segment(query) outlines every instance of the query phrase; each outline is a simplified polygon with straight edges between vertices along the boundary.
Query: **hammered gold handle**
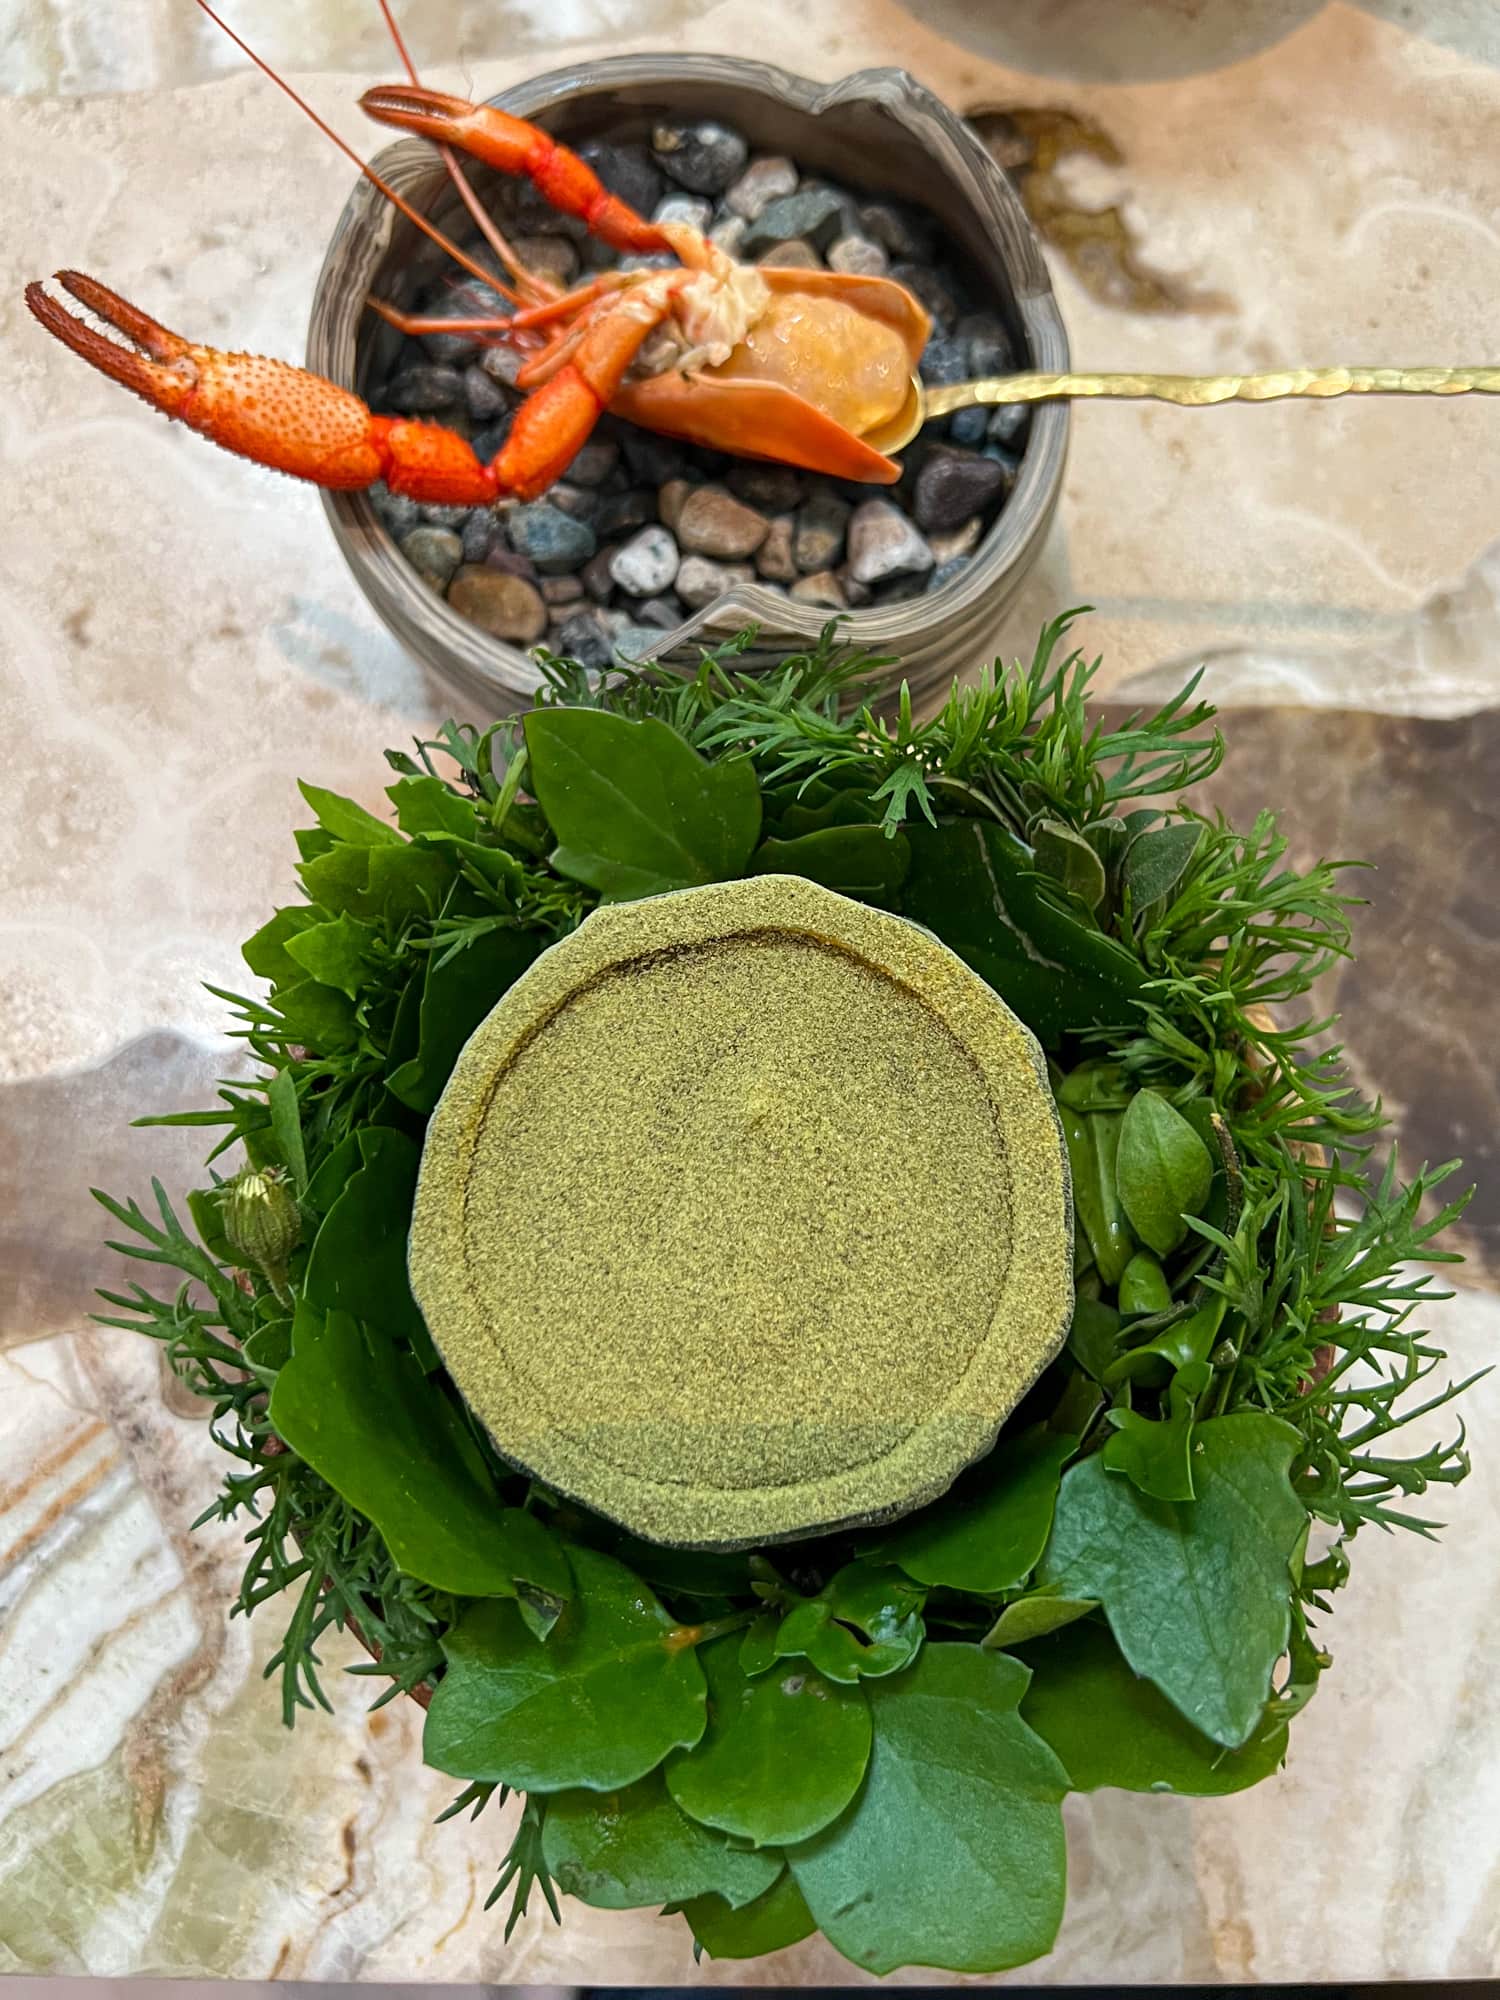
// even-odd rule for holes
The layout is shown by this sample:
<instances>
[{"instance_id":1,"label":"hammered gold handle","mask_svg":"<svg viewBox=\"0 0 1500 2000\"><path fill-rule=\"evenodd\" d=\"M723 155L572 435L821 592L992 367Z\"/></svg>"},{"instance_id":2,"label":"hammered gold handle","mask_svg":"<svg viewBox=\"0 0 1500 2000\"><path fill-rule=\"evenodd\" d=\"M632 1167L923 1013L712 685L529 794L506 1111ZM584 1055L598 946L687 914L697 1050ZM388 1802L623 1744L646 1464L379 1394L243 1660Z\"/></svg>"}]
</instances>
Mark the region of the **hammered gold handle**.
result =
<instances>
[{"instance_id":1,"label":"hammered gold handle","mask_svg":"<svg viewBox=\"0 0 1500 2000\"><path fill-rule=\"evenodd\" d=\"M1500 394L1500 367L1339 367L1206 376L1175 374L1024 373L922 389L924 419L947 414L975 404L1007 404L1090 397L1148 399L1195 408L1233 401L1256 402L1302 397L1330 398L1350 394L1457 395L1472 392Z\"/></svg>"}]
</instances>

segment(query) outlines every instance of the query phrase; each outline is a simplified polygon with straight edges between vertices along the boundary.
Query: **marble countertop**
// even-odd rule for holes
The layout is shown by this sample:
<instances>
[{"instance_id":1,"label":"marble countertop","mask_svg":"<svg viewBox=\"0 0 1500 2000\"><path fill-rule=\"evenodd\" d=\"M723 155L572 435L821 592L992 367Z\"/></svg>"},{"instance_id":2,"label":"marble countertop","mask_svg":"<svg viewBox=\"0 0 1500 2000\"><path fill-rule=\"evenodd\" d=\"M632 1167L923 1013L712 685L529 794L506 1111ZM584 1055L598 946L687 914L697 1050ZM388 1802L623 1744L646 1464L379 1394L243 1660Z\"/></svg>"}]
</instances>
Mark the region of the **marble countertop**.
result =
<instances>
[{"instance_id":1,"label":"marble countertop","mask_svg":"<svg viewBox=\"0 0 1500 2000\"><path fill-rule=\"evenodd\" d=\"M223 1618L238 1551L228 1530L189 1531L217 1481L215 1447L145 1344L87 1324L91 1287L113 1275L86 1187L186 1186L200 1149L192 1134L128 1131L130 1113L199 1105L237 1057L205 982L239 983L238 942L290 888L295 773L376 801L383 748L440 719L448 703L376 623L339 563L315 496L169 429L46 342L20 307L22 283L68 263L96 272L189 336L296 357L321 250L349 188L350 168L180 0L42 0L2 17L0 132L10 183L0 274L8 392L1 418L0 705L9 753L0 824L0 1972L572 1983L849 1983L859 1977L818 1941L757 1969L694 1962L678 1925L568 1906L561 1932L536 1908L507 1944L482 1906L503 1842L498 1823L432 1827L451 1787L422 1768L410 1704L367 1715L338 1643L324 1649L338 1710L285 1734L263 1672L271 1634ZM1190 412L1122 407L1079 412L1062 509L1037 568L992 639L1009 656L1061 605L1083 601L1111 697L1161 691L1198 663L1227 711L1226 807L1281 806L1297 854L1364 852L1379 860L1357 965L1337 983L1360 1080L1386 1092L1414 1157L1462 1151L1495 1191L1476 1207L1459 1294L1439 1319L1457 1370L1493 1360L1500 1334L1500 1187L1493 1029L1500 849L1500 400ZM1463 0L1424 6L1283 0L981 9L953 0L827 0L810 15L796 0L436 0L409 13L428 80L478 95L557 61L631 46L790 51L814 75L899 62L973 115L1017 179L1043 234L1080 366L1206 369L1304 361L1493 361L1500 260L1500 22ZM1069 1802L1072 1892L1058 1951L1019 1977L1063 1981L1411 1978L1490 1973L1500 1952L1500 1377L1467 1400L1475 1475L1441 1500L1442 1540L1365 1538L1331 1632L1335 1662L1278 1778L1243 1798L1198 1802L1105 1794ZM390 67L373 0L240 0L232 16L356 144L358 88Z\"/></svg>"}]
</instances>

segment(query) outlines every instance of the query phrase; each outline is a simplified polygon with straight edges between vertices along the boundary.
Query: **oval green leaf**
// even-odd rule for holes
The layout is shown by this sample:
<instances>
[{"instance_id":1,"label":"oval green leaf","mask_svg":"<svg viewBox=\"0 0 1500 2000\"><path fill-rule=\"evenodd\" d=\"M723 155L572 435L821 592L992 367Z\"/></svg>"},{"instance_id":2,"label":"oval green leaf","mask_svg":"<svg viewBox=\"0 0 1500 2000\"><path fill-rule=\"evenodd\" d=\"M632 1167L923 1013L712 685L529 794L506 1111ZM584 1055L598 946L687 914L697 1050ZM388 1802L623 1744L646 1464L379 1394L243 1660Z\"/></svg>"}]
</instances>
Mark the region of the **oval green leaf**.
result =
<instances>
[{"instance_id":1,"label":"oval green leaf","mask_svg":"<svg viewBox=\"0 0 1500 2000\"><path fill-rule=\"evenodd\" d=\"M846 1684L896 1673L909 1664L923 1642L924 1626L921 1611L923 1592L897 1569L855 1562L840 1570L818 1596L798 1602L783 1618L777 1636L776 1652L779 1659L805 1657L829 1680Z\"/></svg>"},{"instance_id":2,"label":"oval green leaf","mask_svg":"<svg viewBox=\"0 0 1500 2000\"><path fill-rule=\"evenodd\" d=\"M701 1741L689 1752L676 1754L666 1765L666 1786L679 1806L696 1820L760 1847L780 1846L810 1838L840 1814L857 1792L869 1757L871 1732L868 1704L859 1688L835 1684L802 1662L783 1664L778 1671L747 1679L739 1661L741 1634L735 1633L713 1642L698 1655L708 1683L708 1724Z\"/></svg>"},{"instance_id":3,"label":"oval green leaf","mask_svg":"<svg viewBox=\"0 0 1500 2000\"><path fill-rule=\"evenodd\" d=\"M1205 1144L1185 1118L1158 1093L1145 1089L1136 1094L1123 1115L1115 1164L1116 1183L1121 1201L1136 1235L1159 1256L1169 1254L1187 1235L1186 1217L1201 1215L1213 1180L1213 1163Z\"/></svg>"},{"instance_id":4,"label":"oval green leaf","mask_svg":"<svg viewBox=\"0 0 1500 2000\"><path fill-rule=\"evenodd\" d=\"M546 1864L560 1889L594 1908L629 1909L673 1903L712 1894L737 1910L761 1897L784 1871L783 1856L736 1849L725 1838L688 1818L669 1797L659 1771L617 1791L570 1790L548 1799L542 1842Z\"/></svg>"},{"instance_id":5,"label":"oval green leaf","mask_svg":"<svg viewBox=\"0 0 1500 2000\"><path fill-rule=\"evenodd\" d=\"M551 862L560 872L597 889L608 902L741 877L759 838L762 806L753 765L738 757L710 765L668 725L651 717L636 721L597 710L559 707L532 711L525 719L530 783L558 842Z\"/></svg>"},{"instance_id":6,"label":"oval green leaf","mask_svg":"<svg viewBox=\"0 0 1500 2000\"><path fill-rule=\"evenodd\" d=\"M672 1750L697 1743L706 1721L704 1678L691 1646L681 1642L680 1630L647 1588L622 1565L585 1547L569 1552L577 1591L545 1643L532 1635L513 1604L489 1601L472 1608L443 1640L448 1667L428 1710L423 1757L430 1766L461 1778L549 1792L579 1786L602 1792L630 1784L656 1767Z\"/></svg>"},{"instance_id":7,"label":"oval green leaf","mask_svg":"<svg viewBox=\"0 0 1500 2000\"><path fill-rule=\"evenodd\" d=\"M1291 1562L1307 1529L1308 1515L1291 1488L1287 1472L1301 1439L1292 1427L1268 1415L1246 1412L1208 1420L1194 1431L1196 1500L1176 1503L1151 1499L1107 1469L1097 1454L1073 1467L1063 1479L1050 1543L1038 1579L1065 1596L1100 1600L1122 1653L1135 1671L1148 1677L1190 1723L1228 1749L1246 1745L1265 1710L1275 1665L1288 1643L1291 1603Z\"/></svg>"},{"instance_id":8,"label":"oval green leaf","mask_svg":"<svg viewBox=\"0 0 1500 2000\"><path fill-rule=\"evenodd\" d=\"M960 1972L994 1972L1024 1963L1050 1950L1063 1912L1067 1856L1059 1802L1068 1788L1066 1773L1053 1752L1016 1712L1030 1675L1011 1657L969 1645L932 1644L908 1673L869 1688L875 1738L866 1783L851 1811L812 1841L788 1852L788 1863L816 1923L849 1960L880 1975L909 1964Z\"/></svg>"},{"instance_id":9,"label":"oval green leaf","mask_svg":"<svg viewBox=\"0 0 1500 2000\"><path fill-rule=\"evenodd\" d=\"M817 1926L791 1873L785 1871L766 1893L741 1909L733 1910L721 1895L710 1894L687 1901L681 1909L698 1944L714 1959L754 1959L790 1946L811 1935Z\"/></svg>"},{"instance_id":10,"label":"oval green leaf","mask_svg":"<svg viewBox=\"0 0 1500 2000\"><path fill-rule=\"evenodd\" d=\"M898 831L890 837L877 825L835 825L791 838L766 838L752 856L748 872L801 875L860 900L889 907L905 881L910 867L910 845L905 835Z\"/></svg>"},{"instance_id":11,"label":"oval green leaf","mask_svg":"<svg viewBox=\"0 0 1500 2000\"><path fill-rule=\"evenodd\" d=\"M878 1546L881 1557L925 1585L988 1594L1016 1588L1036 1566L1048 1539L1063 1466L1078 1440L1039 1425L1014 1438L1001 1440L983 1464L959 1481L946 1498L917 1514Z\"/></svg>"}]
</instances>

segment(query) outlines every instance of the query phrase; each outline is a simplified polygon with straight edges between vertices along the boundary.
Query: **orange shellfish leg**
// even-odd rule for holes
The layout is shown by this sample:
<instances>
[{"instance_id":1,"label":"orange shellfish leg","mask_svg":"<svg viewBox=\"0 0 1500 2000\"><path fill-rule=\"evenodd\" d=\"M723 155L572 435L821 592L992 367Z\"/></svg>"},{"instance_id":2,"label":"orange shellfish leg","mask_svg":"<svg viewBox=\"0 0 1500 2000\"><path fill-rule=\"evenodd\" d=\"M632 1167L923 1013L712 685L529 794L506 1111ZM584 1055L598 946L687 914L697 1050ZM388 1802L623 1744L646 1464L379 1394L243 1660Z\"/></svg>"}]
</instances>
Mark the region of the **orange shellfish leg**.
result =
<instances>
[{"instance_id":1,"label":"orange shellfish leg","mask_svg":"<svg viewBox=\"0 0 1500 2000\"><path fill-rule=\"evenodd\" d=\"M362 109L379 121L455 147L503 173L528 179L553 208L584 221L592 234L621 251L638 254L672 250L664 232L607 191L594 172L579 156L536 126L488 105L475 105L463 99L416 85L391 85L372 88L360 100Z\"/></svg>"}]
</instances>

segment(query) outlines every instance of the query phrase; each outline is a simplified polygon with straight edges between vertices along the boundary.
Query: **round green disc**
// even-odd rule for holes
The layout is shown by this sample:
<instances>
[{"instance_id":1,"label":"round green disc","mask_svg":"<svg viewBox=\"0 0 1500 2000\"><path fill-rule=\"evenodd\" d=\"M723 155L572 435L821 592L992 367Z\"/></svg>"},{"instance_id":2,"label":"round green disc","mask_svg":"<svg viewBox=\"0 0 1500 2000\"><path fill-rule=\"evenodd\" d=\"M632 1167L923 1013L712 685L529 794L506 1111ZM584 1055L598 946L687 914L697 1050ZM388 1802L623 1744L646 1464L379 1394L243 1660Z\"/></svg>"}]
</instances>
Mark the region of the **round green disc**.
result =
<instances>
[{"instance_id":1,"label":"round green disc","mask_svg":"<svg viewBox=\"0 0 1500 2000\"><path fill-rule=\"evenodd\" d=\"M793 876L762 876L601 908L531 965L468 1041L428 1128L409 1244L412 1287L451 1375L506 1460L646 1538L696 1546L752 1545L895 1516L934 1498L976 1457L1061 1344L1072 1310L1070 1194L1060 1133L1038 1044L990 988L926 931Z\"/></svg>"}]
</instances>

